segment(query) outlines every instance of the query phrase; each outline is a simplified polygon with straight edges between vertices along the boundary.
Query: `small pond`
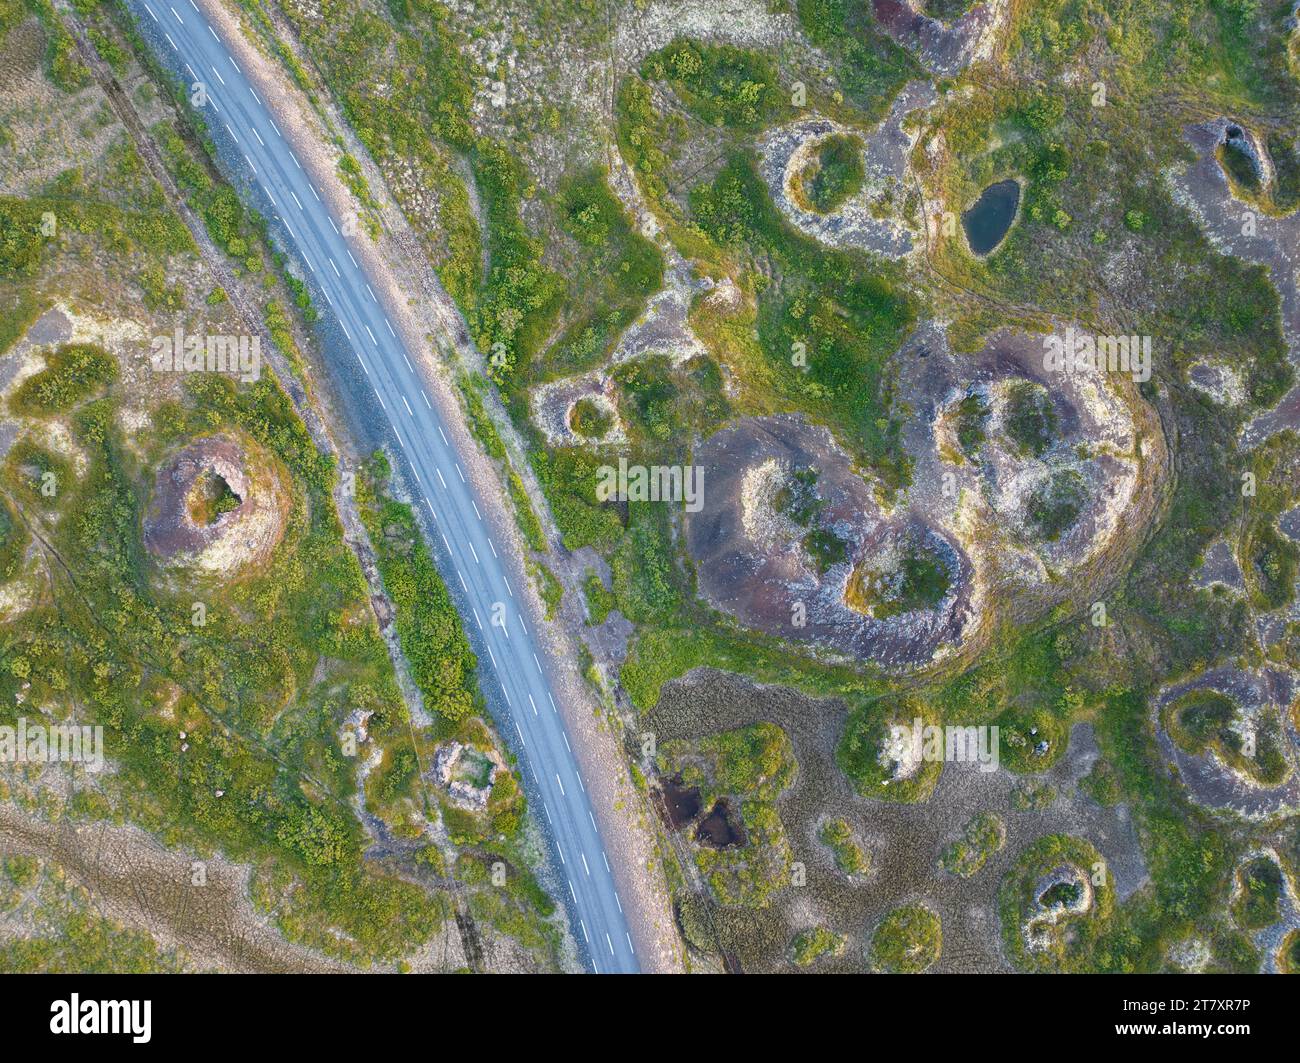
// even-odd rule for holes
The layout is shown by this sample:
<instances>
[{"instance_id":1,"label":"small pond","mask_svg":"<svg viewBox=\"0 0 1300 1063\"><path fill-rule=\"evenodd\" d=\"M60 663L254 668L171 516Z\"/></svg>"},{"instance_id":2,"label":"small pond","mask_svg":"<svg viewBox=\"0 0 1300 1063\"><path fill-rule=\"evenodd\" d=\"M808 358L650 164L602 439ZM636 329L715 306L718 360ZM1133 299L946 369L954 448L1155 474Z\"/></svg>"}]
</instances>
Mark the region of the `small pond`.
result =
<instances>
[{"instance_id":1,"label":"small pond","mask_svg":"<svg viewBox=\"0 0 1300 1063\"><path fill-rule=\"evenodd\" d=\"M998 246L1006 235L1016 216L1021 193L1019 182L1014 179L1005 179L986 188L973 206L962 214L962 223L971 252L979 256L986 255Z\"/></svg>"}]
</instances>

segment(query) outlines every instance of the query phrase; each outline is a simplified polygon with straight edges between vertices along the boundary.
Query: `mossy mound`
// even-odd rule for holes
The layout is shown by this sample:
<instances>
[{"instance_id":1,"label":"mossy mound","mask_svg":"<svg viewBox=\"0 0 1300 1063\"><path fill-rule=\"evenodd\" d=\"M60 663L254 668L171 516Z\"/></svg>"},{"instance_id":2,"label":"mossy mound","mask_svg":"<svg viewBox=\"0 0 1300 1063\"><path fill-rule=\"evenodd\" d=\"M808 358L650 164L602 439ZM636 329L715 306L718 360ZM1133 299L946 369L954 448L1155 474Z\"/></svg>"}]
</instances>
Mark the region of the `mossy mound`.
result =
<instances>
[{"instance_id":1,"label":"mossy mound","mask_svg":"<svg viewBox=\"0 0 1300 1063\"><path fill-rule=\"evenodd\" d=\"M1239 927L1248 930L1261 930L1277 922L1281 915L1281 904L1285 886L1284 875L1277 862L1269 856L1261 855L1249 860L1237 870L1237 888L1232 905L1233 918Z\"/></svg>"},{"instance_id":2,"label":"mossy mound","mask_svg":"<svg viewBox=\"0 0 1300 1063\"><path fill-rule=\"evenodd\" d=\"M983 812L972 818L964 829L962 837L946 848L940 858L940 865L950 873L963 878L969 878L981 870L989 858L1002 849L1006 840L1006 827L1001 817L991 812Z\"/></svg>"},{"instance_id":3,"label":"mossy mound","mask_svg":"<svg viewBox=\"0 0 1300 1063\"><path fill-rule=\"evenodd\" d=\"M1088 969L1092 949L1110 920L1114 909L1114 891L1109 870L1093 844L1075 836L1056 834L1039 839L1024 850L1003 881L999 901L1004 946L1008 956L1021 971L1072 972Z\"/></svg>"},{"instance_id":4,"label":"mossy mound","mask_svg":"<svg viewBox=\"0 0 1300 1063\"><path fill-rule=\"evenodd\" d=\"M882 973L913 974L925 972L939 959L942 949L942 931L940 917L924 905L908 905L894 909L877 925L868 950L868 962L873 970Z\"/></svg>"},{"instance_id":5,"label":"mossy mound","mask_svg":"<svg viewBox=\"0 0 1300 1063\"><path fill-rule=\"evenodd\" d=\"M862 796L907 803L923 801L930 796L942 771L942 761L926 760L916 736L916 729L939 724L938 715L928 706L913 697L882 698L854 708L850 713L836 750L837 763Z\"/></svg>"},{"instance_id":6,"label":"mossy mound","mask_svg":"<svg viewBox=\"0 0 1300 1063\"><path fill-rule=\"evenodd\" d=\"M863 147L860 138L844 134L834 134L824 139L801 173L796 186L805 207L822 214L833 214L843 203L861 190L865 176L862 153Z\"/></svg>"}]
</instances>

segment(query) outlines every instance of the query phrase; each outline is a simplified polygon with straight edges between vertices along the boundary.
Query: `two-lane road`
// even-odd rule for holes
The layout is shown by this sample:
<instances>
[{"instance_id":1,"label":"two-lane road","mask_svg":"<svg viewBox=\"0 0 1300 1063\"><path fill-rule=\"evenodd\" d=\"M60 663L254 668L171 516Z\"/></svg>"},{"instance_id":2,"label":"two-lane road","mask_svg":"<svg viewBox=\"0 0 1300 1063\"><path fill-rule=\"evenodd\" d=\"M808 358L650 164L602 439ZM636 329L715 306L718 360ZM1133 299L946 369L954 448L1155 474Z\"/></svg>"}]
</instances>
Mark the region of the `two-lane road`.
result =
<instances>
[{"instance_id":1,"label":"two-lane road","mask_svg":"<svg viewBox=\"0 0 1300 1063\"><path fill-rule=\"evenodd\" d=\"M435 532L435 557L459 604L479 659L482 684L528 772L524 776L533 801L540 804L567 888L574 933L596 972L637 972L638 963L597 825L552 693L552 685L515 596L525 589L513 587L458 457L406 349L336 218L287 142L267 106L194 0L127 0L145 38L190 90L201 82L206 99L204 113L224 164L256 194L266 198L276 241L302 261L316 300L340 326L361 368L360 380L371 387L415 479ZM357 375L351 367L340 367L342 377Z\"/></svg>"}]
</instances>

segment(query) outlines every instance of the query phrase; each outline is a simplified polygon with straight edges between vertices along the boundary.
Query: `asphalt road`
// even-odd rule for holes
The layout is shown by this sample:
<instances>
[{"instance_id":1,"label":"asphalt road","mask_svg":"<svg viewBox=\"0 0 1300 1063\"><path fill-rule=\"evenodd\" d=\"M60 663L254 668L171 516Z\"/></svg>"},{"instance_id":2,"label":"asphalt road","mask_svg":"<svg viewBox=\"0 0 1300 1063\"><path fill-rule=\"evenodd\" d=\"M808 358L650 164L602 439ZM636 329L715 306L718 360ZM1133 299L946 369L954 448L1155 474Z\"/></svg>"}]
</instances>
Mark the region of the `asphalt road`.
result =
<instances>
[{"instance_id":1,"label":"asphalt road","mask_svg":"<svg viewBox=\"0 0 1300 1063\"><path fill-rule=\"evenodd\" d=\"M494 710L527 771L524 781L532 801L539 801L569 894L566 900L579 944L596 972L636 972L639 967L605 852L547 676L476 499L409 356L342 233L343 221L331 215L264 104L193 0L127 0L143 34L167 66L188 85L202 81L208 98L204 111L221 157L237 182L266 197L273 211L272 230L285 252L302 259L316 305L338 323L362 369L360 380L373 390L435 522L434 555L458 602L479 659L481 686L488 695L499 688L505 704L494 698Z\"/></svg>"}]
</instances>

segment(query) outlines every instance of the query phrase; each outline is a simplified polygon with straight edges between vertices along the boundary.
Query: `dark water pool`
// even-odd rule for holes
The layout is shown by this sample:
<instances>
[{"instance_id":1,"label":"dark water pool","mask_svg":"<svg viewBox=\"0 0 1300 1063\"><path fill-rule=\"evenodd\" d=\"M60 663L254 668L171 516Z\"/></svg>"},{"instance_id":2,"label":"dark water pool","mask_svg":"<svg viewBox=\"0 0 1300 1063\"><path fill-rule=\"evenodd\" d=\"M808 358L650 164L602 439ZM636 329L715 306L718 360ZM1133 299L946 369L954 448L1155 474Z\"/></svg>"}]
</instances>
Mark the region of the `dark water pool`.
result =
<instances>
[{"instance_id":1,"label":"dark water pool","mask_svg":"<svg viewBox=\"0 0 1300 1063\"><path fill-rule=\"evenodd\" d=\"M662 812L672 829L677 830L694 820L701 808L701 793L698 787L685 787L681 774L677 774L661 781L661 788L658 794L659 805Z\"/></svg>"},{"instance_id":2,"label":"dark water pool","mask_svg":"<svg viewBox=\"0 0 1300 1063\"><path fill-rule=\"evenodd\" d=\"M738 816L725 799L719 799L697 828L695 836L696 841L716 849L744 846L745 842L745 833Z\"/></svg>"},{"instance_id":3,"label":"dark water pool","mask_svg":"<svg viewBox=\"0 0 1300 1063\"><path fill-rule=\"evenodd\" d=\"M1007 179L987 187L974 205L961 216L968 243L973 253L980 256L988 254L1002 241L1015 218L1020 198L1020 185L1015 179Z\"/></svg>"}]
</instances>

